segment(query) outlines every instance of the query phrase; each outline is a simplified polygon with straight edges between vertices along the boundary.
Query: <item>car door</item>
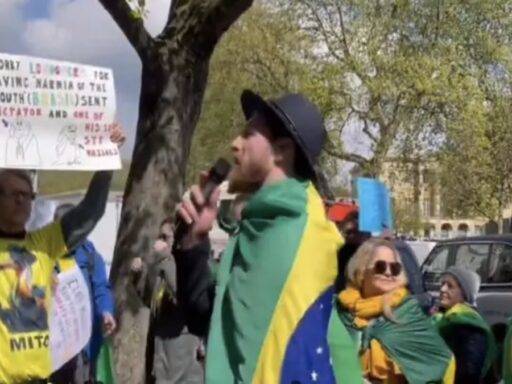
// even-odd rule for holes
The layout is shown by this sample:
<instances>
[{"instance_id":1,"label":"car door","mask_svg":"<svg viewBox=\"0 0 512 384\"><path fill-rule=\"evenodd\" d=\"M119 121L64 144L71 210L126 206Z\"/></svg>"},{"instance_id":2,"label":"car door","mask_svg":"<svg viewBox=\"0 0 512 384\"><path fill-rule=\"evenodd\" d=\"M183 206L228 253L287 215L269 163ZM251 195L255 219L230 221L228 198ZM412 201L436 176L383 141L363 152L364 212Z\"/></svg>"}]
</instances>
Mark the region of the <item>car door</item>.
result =
<instances>
[{"instance_id":1,"label":"car door","mask_svg":"<svg viewBox=\"0 0 512 384\"><path fill-rule=\"evenodd\" d=\"M512 315L512 243L492 243L487 269L486 278L482 280L481 290L477 298L477 307L483 316L493 327L498 329L500 326L504 328L508 318Z\"/></svg>"}]
</instances>

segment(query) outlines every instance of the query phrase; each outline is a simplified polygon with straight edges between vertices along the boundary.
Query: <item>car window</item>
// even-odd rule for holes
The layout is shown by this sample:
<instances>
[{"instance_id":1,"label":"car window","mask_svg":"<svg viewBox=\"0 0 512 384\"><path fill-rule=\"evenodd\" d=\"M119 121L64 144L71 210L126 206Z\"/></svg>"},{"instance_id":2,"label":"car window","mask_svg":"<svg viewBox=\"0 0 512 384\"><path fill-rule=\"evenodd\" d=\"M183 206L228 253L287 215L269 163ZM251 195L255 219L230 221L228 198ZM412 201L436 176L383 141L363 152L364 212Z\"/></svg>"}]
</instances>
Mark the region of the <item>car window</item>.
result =
<instances>
[{"instance_id":1,"label":"car window","mask_svg":"<svg viewBox=\"0 0 512 384\"><path fill-rule=\"evenodd\" d=\"M489 252L490 244L461 244L457 246L455 253L454 266L460 267L471 270L480 275L482 281L486 281L487 272L486 271Z\"/></svg>"},{"instance_id":2,"label":"car window","mask_svg":"<svg viewBox=\"0 0 512 384\"><path fill-rule=\"evenodd\" d=\"M489 265L489 271L488 276L487 283L512 283L512 246L505 244L494 244L492 248Z\"/></svg>"},{"instance_id":3,"label":"car window","mask_svg":"<svg viewBox=\"0 0 512 384\"><path fill-rule=\"evenodd\" d=\"M424 278L426 283L437 283L440 279L441 275L445 272L448 266L450 246L438 246L433 249L431 253L428 257L423 266Z\"/></svg>"}]
</instances>

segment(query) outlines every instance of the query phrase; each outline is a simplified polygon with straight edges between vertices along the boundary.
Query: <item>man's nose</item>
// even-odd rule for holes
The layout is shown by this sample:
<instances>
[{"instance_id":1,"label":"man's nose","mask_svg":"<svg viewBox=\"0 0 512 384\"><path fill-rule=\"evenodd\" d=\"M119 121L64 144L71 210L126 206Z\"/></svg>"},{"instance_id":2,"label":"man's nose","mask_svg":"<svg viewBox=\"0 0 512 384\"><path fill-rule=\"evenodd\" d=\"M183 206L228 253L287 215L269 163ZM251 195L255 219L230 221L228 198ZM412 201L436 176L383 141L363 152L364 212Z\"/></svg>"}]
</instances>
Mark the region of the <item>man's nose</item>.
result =
<instances>
[{"instance_id":1,"label":"man's nose","mask_svg":"<svg viewBox=\"0 0 512 384\"><path fill-rule=\"evenodd\" d=\"M242 147L242 144L243 140L241 136L237 136L233 141L231 144L231 151L234 153L240 152Z\"/></svg>"}]
</instances>

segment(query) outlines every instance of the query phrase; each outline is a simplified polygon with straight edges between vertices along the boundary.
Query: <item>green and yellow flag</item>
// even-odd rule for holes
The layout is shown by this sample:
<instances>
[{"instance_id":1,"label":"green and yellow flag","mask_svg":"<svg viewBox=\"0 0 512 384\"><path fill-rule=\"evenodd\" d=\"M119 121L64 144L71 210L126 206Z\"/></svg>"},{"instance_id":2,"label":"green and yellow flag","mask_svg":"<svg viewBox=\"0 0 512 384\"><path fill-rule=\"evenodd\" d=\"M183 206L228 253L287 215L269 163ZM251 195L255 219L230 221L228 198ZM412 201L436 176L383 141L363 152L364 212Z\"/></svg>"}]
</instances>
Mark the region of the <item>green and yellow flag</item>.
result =
<instances>
[{"instance_id":1,"label":"green and yellow flag","mask_svg":"<svg viewBox=\"0 0 512 384\"><path fill-rule=\"evenodd\" d=\"M342 239L334 224L326 218L323 202L312 184L294 179L287 180L263 187L250 199L243 212L238 234L233 237L223 255L218 275L215 305L210 329L206 367L206 384L252 383L265 384L317 381L323 383L336 383L331 367L327 339L327 330L331 313L333 293L331 289L337 272L337 252L342 243Z\"/></svg>"},{"instance_id":2,"label":"green and yellow flag","mask_svg":"<svg viewBox=\"0 0 512 384\"><path fill-rule=\"evenodd\" d=\"M399 366L401 371L409 383L427 383L450 384L454 382L455 362L452 353L435 328L430 319L423 312L416 299L408 296L402 304L393 310L394 322L381 316L365 328L361 329L355 326L353 315L346 311L338 311L339 319L345 326L360 351L368 348L372 339L376 339L382 346L387 355ZM347 360L346 356L342 355L333 363L343 370ZM349 355L348 362L352 359Z\"/></svg>"},{"instance_id":3,"label":"green and yellow flag","mask_svg":"<svg viewBox=\"0 0 512 384\"><path fill-rule=\"evenodd\" d=\"M453 327L462 326L471 326L480 329L486 334L488 342L486 358L482 372L482 378L491 367L496 357L496 345L494 336L489 326L477 311L468 305L461 303L462 304L457 304L443 314L440 313L433 317L441 336L445 339L452 331Z\"/></svg>"}]
</instances>

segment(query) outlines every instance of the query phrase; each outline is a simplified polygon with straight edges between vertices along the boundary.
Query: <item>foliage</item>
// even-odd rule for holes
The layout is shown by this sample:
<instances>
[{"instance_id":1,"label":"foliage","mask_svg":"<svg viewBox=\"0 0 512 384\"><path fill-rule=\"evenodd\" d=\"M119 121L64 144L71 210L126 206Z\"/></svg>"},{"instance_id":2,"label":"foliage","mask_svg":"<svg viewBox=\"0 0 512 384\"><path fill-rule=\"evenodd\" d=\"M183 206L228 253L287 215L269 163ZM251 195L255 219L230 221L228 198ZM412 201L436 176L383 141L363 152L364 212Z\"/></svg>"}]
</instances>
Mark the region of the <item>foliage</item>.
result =
<instances>
[{"instance_id":1,"label":"foliage","mask_svg":"<svg viewBox=\"0 0 512 384\"><path fill-rule=\"evenodd\" d=\"M512 159L509 154L512 147L512 122L510 116L512 101L512 48L511 44L512 32L512 1L498 1L496 2L469 2L456 17L465 21L459 32L460 55L464 58L464 73L466 88L471 90L466 96L462 95L457 102L459 108L452 111L449 119L446 124L446 139L440 155L441 176L444 201L451 215L477 215L501 223L505 208L512 203Z\"/></svg>"},{"instance_id":2,"label":"foliage","mask_svg":"<svg viewBox=\"0 0 512 384\"><path fill-rule=\"evenodd\" d=\"M311 44L298 25L292 20L284 15L282 10L269 8L269 5L255 5L241 17L239 21L226 34L214 53L210 67L210 73L201 116L194 137L188 165L188 177L190 182L195 179L200 171L208 168L217 155L229 155L230 142L244 126L244 118L241 112L239 97L244 89L251 89L265 97L275 96L288 92L301 91L303 80L309 76L309 70L302 60L311 48Z\"/></svg>"},{"instance_id":3,"label":"foliage","mask_svg":"<svg viewBox=\"0 0 512 384\"><path fill-rule=\"evenodd\" d=\"M47 195L86 190L92 176L92 172L60 171L38 171L38 193L42 195ZM116 191L123 191L126 183L130 163L125 162L122 169L114 172L114 174L111 186L111 190Z\"/></svg>"},{"instance_id":4,"label":"foliage","mask_svg":"<svg viewBox=\"0 0 512 384\"><path fill-rule=\"evenodd\" d=\"M508 0L489 2L431 1L298 0L294 2L260 3L242 17L220 44L212 60L210 77L201 118L194 140L188 171L189 178L195 177L199 170L207 168L217 154L229 154L229 143L244 122L239 106L239 96L243 88L251 88L267 96L292 91L302 91L321 107L329 130L330 142L321 163L329 180L336 180L340 173L340 160L358 163L364 174L381 175L385 161L391 157L405 160L436 157L444 209L451 215L478 215L495 219L510 201L508 159L510 122L511 68L512 2ZM355 130L370 147L363 152L352 142L342 142L347 129ZM401 221L414 223L414 229L422 224L416 214ZM409 209L397 207L397 217L400 210L411 216Z\"/></svg>"}]
</instances>

